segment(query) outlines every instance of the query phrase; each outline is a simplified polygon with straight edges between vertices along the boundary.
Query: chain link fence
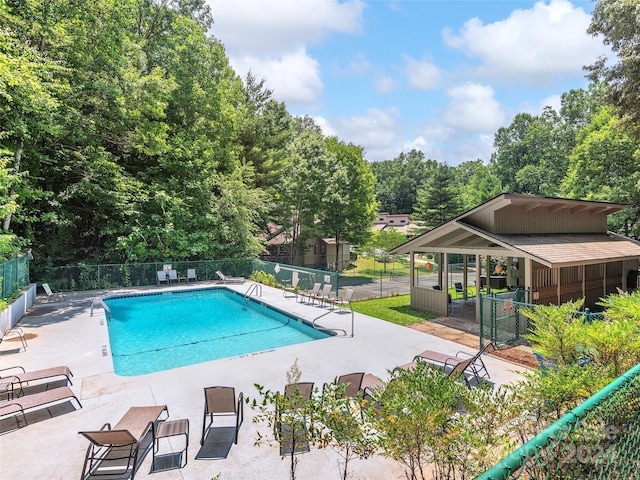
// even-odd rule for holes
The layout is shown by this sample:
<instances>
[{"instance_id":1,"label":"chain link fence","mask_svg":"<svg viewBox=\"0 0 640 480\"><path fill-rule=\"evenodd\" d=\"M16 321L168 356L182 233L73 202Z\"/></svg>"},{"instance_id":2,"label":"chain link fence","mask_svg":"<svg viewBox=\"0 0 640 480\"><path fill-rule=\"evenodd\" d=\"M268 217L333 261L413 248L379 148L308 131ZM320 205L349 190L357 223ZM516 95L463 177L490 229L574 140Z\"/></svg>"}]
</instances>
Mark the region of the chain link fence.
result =
<instances>
[{"instance_id":1,"label":"chain link fence","mask_svg":"<svg viewBox=\"0 0 640 480\"><path fill-rule=\"evenodd\" d=\"M640 479L640 363L587 400L511 454L498 464L480 476L476 480L543 479L588 480L631 479Z\"/></svg>"},{"instance_id":2,"label":"chain link fence","mask_svg":"<svg viewBox=\"0 0 640 480\"><path fill-rule=\"evenodd\" d=\"M25 254L0 264L0 280L2 288L2 298L5 299L9 298L14 293L20 291L29 284L29 254Z\"/></svg>"}]
</instances>

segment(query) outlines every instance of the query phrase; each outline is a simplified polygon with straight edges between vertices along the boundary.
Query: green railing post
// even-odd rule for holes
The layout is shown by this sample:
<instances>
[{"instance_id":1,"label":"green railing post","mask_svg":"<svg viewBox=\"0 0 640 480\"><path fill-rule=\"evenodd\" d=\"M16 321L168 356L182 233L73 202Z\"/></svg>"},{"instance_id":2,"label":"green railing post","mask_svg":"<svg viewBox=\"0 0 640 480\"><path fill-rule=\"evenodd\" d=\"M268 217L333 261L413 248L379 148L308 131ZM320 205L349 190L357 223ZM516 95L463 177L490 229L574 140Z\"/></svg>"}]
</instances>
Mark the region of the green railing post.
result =
<instances>
[{"instance_id":1,"label":"green railing post","mask_svg":"<svg viewBox=\"0 0 640 480\"><path fill-rule=\"evenodd\" d=\"M483 296L481 292L479 294L480 315L479 320L480 342L480 349L481 351L484 346L484 330L483 325L484 311Z\"/></svg>"},{"instance_id":2,"label":"green railing post","mask_svg":"<svg viewBox=\"0 0 640 480\"><path fill-rule=\"evenodd\" d=\"M590 310L588 307L584 309L584 319L586 323L590 323Z\"/></svg>"}]
</instances>

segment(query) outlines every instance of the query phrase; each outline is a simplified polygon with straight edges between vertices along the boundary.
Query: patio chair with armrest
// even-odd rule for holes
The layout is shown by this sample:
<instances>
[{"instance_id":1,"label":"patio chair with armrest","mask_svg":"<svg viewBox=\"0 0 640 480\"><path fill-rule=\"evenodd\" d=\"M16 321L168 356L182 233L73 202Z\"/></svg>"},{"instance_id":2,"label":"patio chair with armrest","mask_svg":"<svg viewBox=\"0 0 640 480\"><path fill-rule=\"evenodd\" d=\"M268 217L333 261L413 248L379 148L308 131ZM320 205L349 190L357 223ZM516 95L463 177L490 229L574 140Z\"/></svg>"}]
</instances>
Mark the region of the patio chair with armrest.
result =
<instances>
[{"instance_id":1,"label":"patio chair with armrest","mask_svg":"<svg viewBox=\"0 0 640 480\"><path fill-rule=\"evenodd\" d=\"M317 301L321 307L326 301L327 303L331 293L332 287L331 283L325 283L322 288L322 290L315 295L311 296L310 298L313 302Z\"/></svg>"},{"instance_id":2,"label":"patio chair with armrest","mask_svg":"<svg viewBox=\"0 0 640 480\"><path fill-rule=\"evenodd\" d=\"M157 285L159 285L163 282L167 283L168 284L170 283L168 275L164 270L161 270L157 271Z\"/></svg>"},{"instance_id":3,"label":"patio chair with armrest","mask_svg":"<svg viewBox=\"0 0 640 480\"><path fill-rule=\"evenodd\" d=\"M187 269L186 281L187 283L192 280L196 282L197 282L197 276L196 269Z\"/></svg>"},{"instance_id":4,"label":"patio chair with armrest","mask_svg":"<svg viewBox=\"0 0 640 480\"><path fill-rule=\"evenodd\" d=\"M461 282L455 282L454 284L456 296L456 299L463 298L465 298L467 294L467 291L463 286Z\"/></svg>"},{"instance_id":5,"label":"patio chair with armrest","mask_svg":"<svg viewBox=\"0 0 640 480\"><path fill-rule=\"evenodd\" d=\"M358 372L359 373L355 373L345 374L340 376L336 378L337 384L346 384L344 395L345 398L351 398L356 397L361 390L362 382L365 375L366 374ZM327 391L330 385L326 382L323 386L323 397Z\"/></svg>"},{"instance_id":6,"label":"patio chair with armrest","mask_svg":"<svg viewBox=\"0 0 640 480\"><path fill-rule=\"evenodd\" d=\"M307 412L306 407L312 397L314 384L313 382L299 382L286 385L284 390L283 401L276 403L276 417L274 425L274 435L276 439L280 444L280 455L288 455L292 450L296 453L304 452L309 450L309 443L306 437L307 432L306 421Z\"/></svg>"},{"instance_id":7,"label":"patio chair with armrest","mask_svg":"<svg viewBox=\"0 0 640 480\"><path fill-rule=\"evenodd\" d=\"M304 292L300 293L301 298L301 302L306 298L307 298L309 303L313 297L317 296L320 289L321 285L320 283L314 283L314 284L311 290Z\"/></svg>"},{"instance_id":8,"label":"patio chair with armrest","mask_svg":"<svg viewBox=\"0 0 640 480\"><path fill-rule=\"evenodd\" d=\"M236 401L235 390L233 387L218 386L208 387L204 389L205 397L205 403L203 419L203 426L201 442L203 446L208 429L212 426L214 417L219 416L235 416L235 445L238 441L238 435L239 429L243 422L243 393L240 392ZM209 419L209 426L206 425L207 416Z\"/></svg>"},{"instance_id":9,"label":"patio chair with armrest","mask_svg":"<svg viewBox=\"0 0 640 480\"><path fill-rule=\"evenodd\" d=\"M170 271L169 269L168 275L169 283L178 282L179 282L180 278L179 278L176 270L172 269Z\"/></svg>"},{"instance_id":10,"label":"patio chair with armrest","mask_svg":"<svg viewBox=\"0 0 640 480\"><path fill-rule=\"evenodd\" d=\"M333 308L337 307L339 311L347 309L352 309L351 304L351 300L354 294L354 289L345 289L345 295L332 298L328 298L327 301Z\"/></svg>"},{"instance_id":11,"label":"patio chair with armrest","mask_svg":"<svg viewBox=\"0 0 640 480\"><path fill-rule=\"evenodd\" d=\"M105 423L100 430L92 431L82 431L78 433L89 440L90 444L86 452L81 479L89 478L93 476L130 475L131 480L133 480L136 472L153 443L154 431L156 424L163 412L169 417L167 405L158 406L131 407L117 424L112 428L110 423Z\"/></svg>"}]
</instances>

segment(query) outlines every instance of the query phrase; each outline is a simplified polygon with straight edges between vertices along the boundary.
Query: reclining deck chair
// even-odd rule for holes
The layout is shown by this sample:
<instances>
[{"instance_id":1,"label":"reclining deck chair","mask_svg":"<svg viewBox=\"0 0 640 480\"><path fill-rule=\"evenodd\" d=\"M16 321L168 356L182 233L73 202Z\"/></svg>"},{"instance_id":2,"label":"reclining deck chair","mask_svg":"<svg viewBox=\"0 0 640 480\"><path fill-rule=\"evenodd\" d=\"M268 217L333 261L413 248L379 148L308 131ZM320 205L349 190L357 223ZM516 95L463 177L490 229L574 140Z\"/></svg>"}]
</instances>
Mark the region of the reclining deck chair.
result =
<instances>
[{"instance_id":1,"label":"reclining deck chair","mask_svg":"<svg viewBox=\"0 0 640 480\"><path fill-rule=\"evenodd\" d=\"M42 286L47 296L46 302L65 300L64 296L61 292L53 291L50 286L46 283L42 283Z\"/></svg>"},{"instance_id":2,"label":"reclining deck chair","mask_svg":"<svg viewBox=\"0 0 640 480\"><path fill-rule=\"evenodd\" d=\"M316 301L317 300L319 305L321 306L328 300L331 293L332 287L333 286L329 283L325 283L323 286L321 291L311 297L310 300Z\"/></svg>"},{"instance_id":3,"label":"reclining deck chair","mask_svg":"<svg viewBox=\"0 0 640 480\"><path fill-rule=\"evenodd\" d=\"M345 292L343 296L340 296L331 298L331 297L326 300L333 308L338 308L338 312L342 311L347 309L352 310L351 304L351 300L354 294L354 289L345 289Z\"/></svg>"},{"instance_id":4,"label":"reclining deck chair","mask_svg":"<svg viewBox=\"0 0 640 480\"><path fill-rule=\"evenodd\" d=\"M490 348L496 349L494 342L490 342L475 354L472 354L462 351L457 352L454 356L449 355L427 350L419 354L414 357L414 362L420 359L429 362L434 362L442 364L443 368L450 376L460 374L464 379L466 385L470 388L472 385L467 375L469 373L472 375L476 385L480 383L486 378L490 378L487 368L482 359L482 355ZM465 354L465 358L459 356Z\"/></svg>"},{"instance_id":5,"label":"reclining deck chair","mask_svg":"<svg viewBox=\"0 0 640 480\"><path fill-rule=\"evenodd\" d=\"M317 296L318 293L322 284L315 282L311 290L304 292L300 293L301 299L301 304L304 300L304 298L307 298L309 303L311 301L312 297Z\"/></svg>"},{"instance_id":6,"label":"reclining deck chair","mask_svg":"<svg viewBox=\"0 0 640 480\"><path fill-rule=\"evenodd\" d=\"M47 406L46 410L53 416L49 408L50 404L59 403L64 400L69 401L74 398L79 407L82 408L81 403L71 389L67 387L60 387L54 389L28 395L1 402L0 403L0 418L10 416L14 416L16 420L16 429L21 428L20 419L24 420L24 426L28 426L28 421L25 411L32 410Z\"/></svg>"},{"instance_id":7,"label":"reclining deck chair","mask_svg":"<svg viewBox=\"0 0 640 480\"><path fill-rule=\"evenodd\" d=\"M240 392L236 401L235 391L234 387L216 386L214 387L208 387L204 389L205 397L205 405L204 410L202 435L200 443L203 445L208 428L212 426L214 416L235 416L236 420L235 425L235 434L234 443L237 444L239 429L243 422L244 413L243 412L243 393ZM209 425L206 424L207 417L209 417Z\"/></svg>"},{"instance_id":8,"label":"reclining deck chair","mask_svg":"<svg viewBox=\"0 0 640 480\"><path fill-rule=\"evenodd\" d=\"M228 284L241 284L245 282L245 278L243 277L230 277L225 275L220 271L216 271L216 273L219 278L219 283Z\"/></svg>"},{"instance_id":9,"label":"reclining deck chair","mask_svg":"<svg viewBox=\"0 0 640 480\"><path fill-rule=\"evenodd\" d=\"M145 455L153 444L155 424L164 411L168 417L168 409L166 405L159 406L131 407L117 424L112 428L108 422L99 431L84 431L79 433L91 441L86 453L81 479L89 478L93 476L126 475L130 474L132 480Z\"/></svg>"},{"instance_id":10,"label":"reclining deck chair","mask_svg":"<svg viewBox=\"0 0 640 480\"><path fill-rule=\"evenodd\" d=\"M67 366L60 366L26 372L22 366L7 367L9 368L0 369L0 393L7 393L9 398L22 396L24 392L23 388L31 382L48 379L52 379L56 377L66 377L68 384L72 385L71 377L74 376ZM7 373L11 370L19 370L15 373Z\"/></svg>"}]
</instances>

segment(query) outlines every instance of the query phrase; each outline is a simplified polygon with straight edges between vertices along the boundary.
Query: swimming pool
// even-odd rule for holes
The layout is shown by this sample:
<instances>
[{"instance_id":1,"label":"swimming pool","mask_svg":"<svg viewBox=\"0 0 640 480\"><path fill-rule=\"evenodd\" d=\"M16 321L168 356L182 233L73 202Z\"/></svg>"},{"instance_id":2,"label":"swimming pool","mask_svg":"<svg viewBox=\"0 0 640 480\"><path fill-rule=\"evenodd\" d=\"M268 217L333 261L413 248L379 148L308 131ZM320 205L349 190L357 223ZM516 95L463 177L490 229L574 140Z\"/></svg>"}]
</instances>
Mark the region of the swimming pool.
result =
<instances>
[{"instance_id":1,"label":"swimming pool","mask_svg":"<svg viewBox=\"0 0 640 480\"><path fill-rule=\"evenodd\" d=\"M140 375L203 362L266 350L329 337L332 333L316 330L306 321L267 306L228 289L219 288L161 292L146 294L107 296L102 299L111 311L107 317L111 350L115 373L124 376Z\"/></svg>"}]
</instances>

